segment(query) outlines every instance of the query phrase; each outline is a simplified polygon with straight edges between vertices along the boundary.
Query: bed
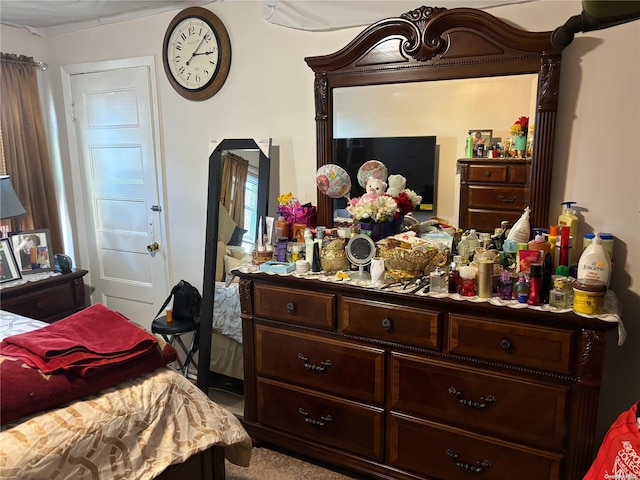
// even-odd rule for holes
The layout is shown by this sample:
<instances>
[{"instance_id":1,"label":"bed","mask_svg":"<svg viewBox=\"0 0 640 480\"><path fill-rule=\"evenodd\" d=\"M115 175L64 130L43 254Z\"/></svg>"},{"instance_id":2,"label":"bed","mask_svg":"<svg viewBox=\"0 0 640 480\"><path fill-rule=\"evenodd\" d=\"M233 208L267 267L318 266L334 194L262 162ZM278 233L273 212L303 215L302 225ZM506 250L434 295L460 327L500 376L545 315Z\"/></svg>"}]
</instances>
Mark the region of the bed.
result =
<instances>
[{"instance_id":1,"label":"bed","mask_svg":"<svg viewBox=\"0 0 640 480\"><path fill-rule=\"evenodd\" d=\"M212 340L210 360L210 370L215 373L242 380L243 376L242 337L242 327L240 315L240 303L238 291L238 284L233 282L228 285L222 282L215 282L214 315L212 330Z\"/></svg>"},{"instance_id":2,"label":"bed","mask_svg":"<svg viewBox=\"0 0 640 480\"><path fill-rule=\"evenodd\" d=\"M213 318L210 363L210 371L240 380L243 380L242 327L237 279L228 276L232 270L252 260L243 248L219 243L218 249L219 253L216 276L214 300L214 313Z\"/></svg>"},{"instance_id":3,"label":"bed","mask_svg":"<svg viewBox=\"0 0 640 480\"><path fill-rule=\"evenodd\" d=\"M0 310L0 338L2 406L2 426L0 432L0 479L61 478L90 479L197 479L224 480L224 458L238 465L247 466L251 456L251 440L236 416L213 402L188 380L166 365L175 357L175 350L159 338L150 351L162 365L76 399L24 415L20 399L5 398L23 393L37 399L42 387L33 388L35 383L67 382L65 390L80 391L93 377L108 376L101 371L95 370L82 381L60 380L59 376L72 376L68 371L43 374L43 370L27 365L28 361L15 357L11 342L26 331L48 340L52 328L84 312L80 312L51 325ZM10 384L11 375L6 373L18 365L29 380L29 388ZM139 365L144 362L137 358L121 362ZM39 376L38 382L28 375ZM91 383L88 392L97 387ZM65 398L63 392L55 398Z\"/></svg>"}]
</instances>

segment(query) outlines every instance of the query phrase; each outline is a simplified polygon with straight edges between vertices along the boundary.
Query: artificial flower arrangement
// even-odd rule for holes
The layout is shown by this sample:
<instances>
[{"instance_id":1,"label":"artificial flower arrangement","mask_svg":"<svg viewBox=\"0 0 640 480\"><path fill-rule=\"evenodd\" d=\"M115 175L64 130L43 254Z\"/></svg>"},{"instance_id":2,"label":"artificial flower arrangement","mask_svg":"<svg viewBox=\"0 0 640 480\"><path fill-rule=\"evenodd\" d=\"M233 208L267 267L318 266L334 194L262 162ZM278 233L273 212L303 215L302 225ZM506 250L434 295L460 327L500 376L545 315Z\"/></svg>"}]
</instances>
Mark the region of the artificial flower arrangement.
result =
<instances>
[{"instance_id":1,"label":"artificial flower arrangement","mask_svg":"<svg viewBox=\"0 0 640 480\"><path fill-rule=\"evenodd\" d=\"M385 191L387 184L379 179L371 178L367 181L365 194L350 200L346 209L355 221L367 223L379 223L388 222L401 217L408 213L413 212L423 198L411 190L405 188L406 179L400 175L390 175L389 180L390 187Z\"/></svg>"},{"instance_id":2,"label":"artificial flower arrangement","mask_svg":"<svg viewBox=\"0 0 640 480\"><path fill-rule=\"evenodd\" d=\"M515 136L527 136L528 130L529 118L525 116L520 116L516 122L510 127L510 133Z\"/></svg>"}]
</instances>

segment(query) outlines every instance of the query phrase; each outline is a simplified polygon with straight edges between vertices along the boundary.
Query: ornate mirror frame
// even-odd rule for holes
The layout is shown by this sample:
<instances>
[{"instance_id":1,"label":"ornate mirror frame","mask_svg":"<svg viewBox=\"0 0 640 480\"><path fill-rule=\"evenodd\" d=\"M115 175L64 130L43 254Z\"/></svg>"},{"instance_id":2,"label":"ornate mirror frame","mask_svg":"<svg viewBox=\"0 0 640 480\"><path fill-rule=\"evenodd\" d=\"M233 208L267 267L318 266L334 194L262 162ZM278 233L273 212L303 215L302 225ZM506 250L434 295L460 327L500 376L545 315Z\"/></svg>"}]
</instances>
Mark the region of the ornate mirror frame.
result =
<instances>
[{"instance_id":1,"label":"ornate mirror frame","mask_svg":"<svg viewBox=\"0 0 640 480\"><path fill-rule=\"evenodd\" d=\"M532 225L547 225L548 219L553 159L554 135L559 90L562 47L553 46L550 39L552 32L529 32L514 27L486 12L471 8L449 9L423 6L398 17L385 19L369 26L345 47L333 54L305 58L306 63L315 73L314 91L315 95L317 147L317 168L333 162L333 89L343 87L527 74L538 74L536 111L529 201ZM318 225L333 225L333 199L318 192Z\"/></svg>"},{"instance_id":2,"label":"ornate mirror frame","mask_svg":"<svg viewBox=\"0 0 640 480\"><path fill-rule=\"evenodd\" d=\"M257 219L263 218L267 215L270 173L271 138L249 139L224 139L218 142L209 157L209 168L206 231L204 263L203 286L199 335L197 386L207 394L210 385L209 360L211 352L211 340L215 298L215 281L218 246L219 208L222 191L222 170L224 162L223 155L224 151L241 150L259 150L259 169L257 209Z\"/></svg>"}]
</instances>

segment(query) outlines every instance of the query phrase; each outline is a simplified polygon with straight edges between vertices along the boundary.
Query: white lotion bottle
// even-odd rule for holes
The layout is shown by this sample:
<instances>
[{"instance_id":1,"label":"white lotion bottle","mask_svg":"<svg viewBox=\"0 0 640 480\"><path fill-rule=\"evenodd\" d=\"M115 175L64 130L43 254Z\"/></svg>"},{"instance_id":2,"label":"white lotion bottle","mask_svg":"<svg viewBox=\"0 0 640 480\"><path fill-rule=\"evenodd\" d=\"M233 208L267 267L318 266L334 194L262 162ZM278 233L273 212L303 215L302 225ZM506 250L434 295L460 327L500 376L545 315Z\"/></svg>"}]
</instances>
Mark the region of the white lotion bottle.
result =
<instances>
[{"instance_id":1,"label":"white lotion bottle","mask_svg":"<svg viewBox=\"0 0 640 480\"><path fill-rule=\"evenodd\" d=\"M529 218L530 216L530 209L527 205L522 215L516 222L510 230L507 236L507 240L514 240L518 243L528 243L530 236L531 231Z\"/></svg>"},{"instance_id":2,"label":"white lotion bottle","mask_svg":"<svg viewBox=\"0 0 640 480\"><path fill-rule=\"evenodd\" d=\"M596 234L592 241L583 252L578 261L577 276L578 280L582 280L586 279L597 280L606 283L607 287L609 286L611 270L611 260L607 251L604 247L599 233Z\"/></svg>"}]
</instances>

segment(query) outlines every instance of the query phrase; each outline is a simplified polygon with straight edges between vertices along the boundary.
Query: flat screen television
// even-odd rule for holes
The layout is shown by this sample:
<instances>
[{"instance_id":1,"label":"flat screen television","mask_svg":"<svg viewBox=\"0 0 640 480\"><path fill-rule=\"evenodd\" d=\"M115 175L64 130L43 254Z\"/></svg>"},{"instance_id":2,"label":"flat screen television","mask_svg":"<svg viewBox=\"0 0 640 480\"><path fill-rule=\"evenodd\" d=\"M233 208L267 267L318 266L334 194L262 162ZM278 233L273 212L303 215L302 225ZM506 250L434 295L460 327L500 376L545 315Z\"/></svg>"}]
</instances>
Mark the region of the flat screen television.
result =
<instances>
[{"instance_id":1,"label":"flat screen television","mask_svg":"<svg viewBox=\"0 0 640 480\"><path fill-rule=\"evenodd\" d=\"M377 160L383 163L387 167L389 175L399 174L405 177L407 181L407 188L414 190L417 194L422 196L422 202L415 210L427 212L435 212L437 176L436 143L436 136L413 136L405 137L334 138L333 151L334 162L346 170L352 181L352 187L350 193L350 198L358 197L365 193L364 188L360 186L357 180L357 172L364 163L370 160ZM334 199L334 210L346 208L347 199Z\"/></svg>"}]
</instances>

